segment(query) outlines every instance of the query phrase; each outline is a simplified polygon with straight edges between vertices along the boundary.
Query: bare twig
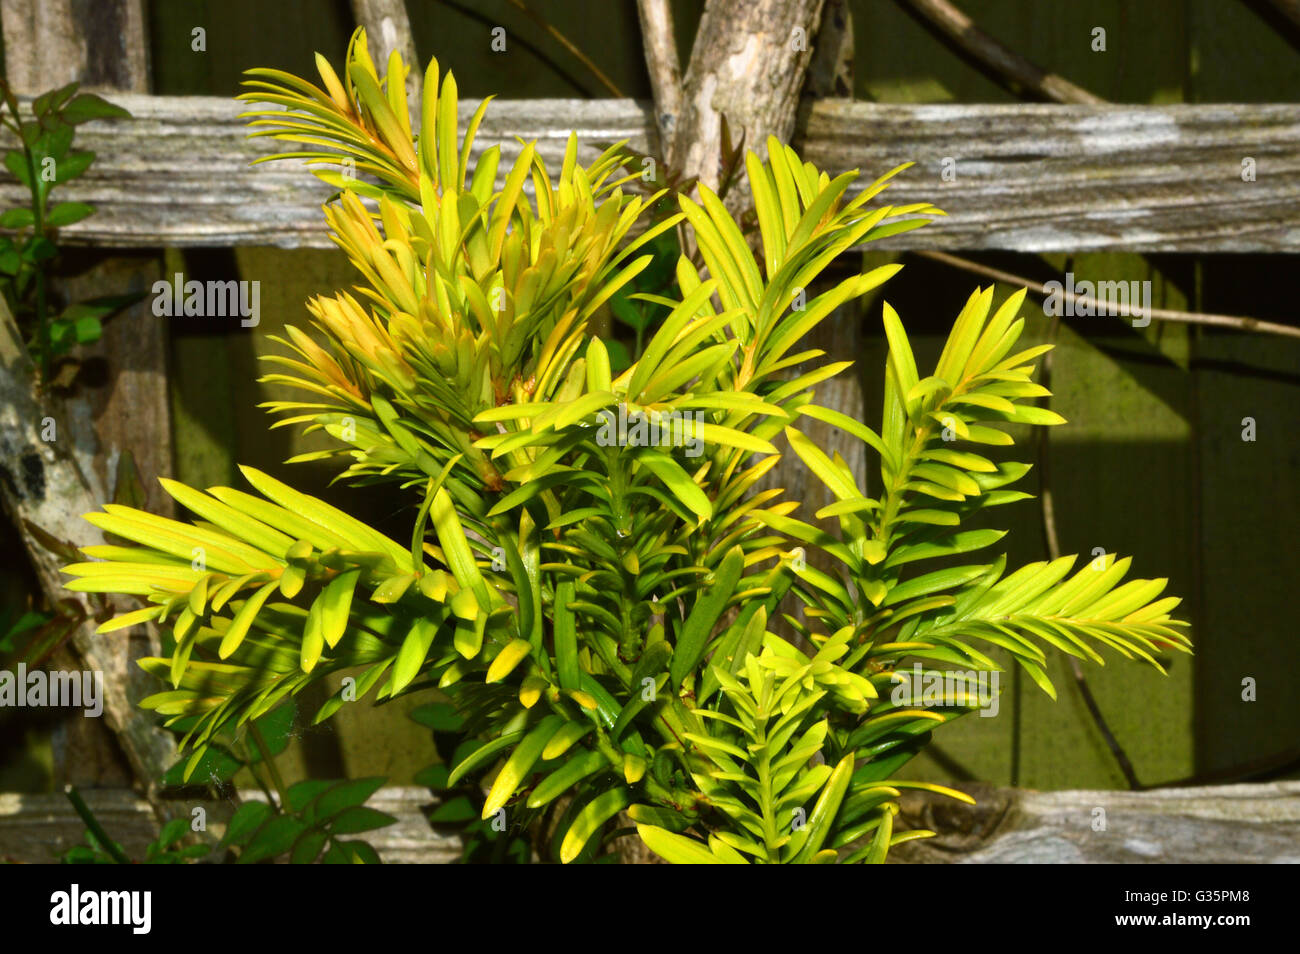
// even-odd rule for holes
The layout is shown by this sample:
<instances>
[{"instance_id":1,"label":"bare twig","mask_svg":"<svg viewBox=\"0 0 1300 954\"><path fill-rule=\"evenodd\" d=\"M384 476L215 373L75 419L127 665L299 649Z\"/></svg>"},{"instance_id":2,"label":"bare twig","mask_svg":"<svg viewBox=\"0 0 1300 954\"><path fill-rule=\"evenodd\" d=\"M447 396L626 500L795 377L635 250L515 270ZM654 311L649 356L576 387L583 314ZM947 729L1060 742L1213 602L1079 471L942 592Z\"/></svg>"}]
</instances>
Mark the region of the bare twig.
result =
<instances>
[{"instance_id":1,"label":"bare twig","mask_svg":"<svg viewBox=\"0 0 1300 954\"><path fill-rule=\"evenodd\" d=\"M131 860L104 829L75 787L68 783L63 790L77 813L100 847L118 864L130 864Z\"/></svg>"},{"instance_id":2,"label":"bare twig","mask_svg":"<svg viewBox=\"0 0 1300 954\"><path fill-rule=\"evenodd\" d=\"M1252 782L1283 778L1300 766L1300 747L1293 747L1281 752L1214 771L1199 773L1179 779L1153 785L1148 789L1173 788Z\"/></svg>"},{"instance_id":3,"label":"bare twig","mask_svg":"<svg viewBox=\"0 0 1300 954\"><path fill-rule=\"evenodd\" d=\"M1151 319L1232 329L1239 331L1269 334L1300 338L1300 327L1265 321L1248 317L1151 308L1146 313ZM1046 296L1052 293L1042 284L1023 277L943 252L924 250L917 250L915 254L1000 281L1027 288L1039 295ZM1093 296L1079 295L1063 289L1059 292L1066 300L1097 310L1110 307L1109 303L1100 301Z\"/></svg>"},{"instance_id":4,"label":"bare twig","mask_svg":"<svg viewBox=\"0 0 1300 954\"><path fill-rule=\"evenodd\" d=\"M625 93L584 53L559 30L552 25L539 13L534 10L523 0L509 0L510 4L518 9L564 47L567 51L584 65L607 90L616 98L625 98Z\"/></svg>"},{"instance_id":5,"label":"bare twig","mask_svg":"<svg viewBox=\"0 0 1300 954\"><path fill-rule=\"evenodd\" d=\"M1044 98L1061 103L1103 104L1105 100L1040 67L984 32L965 14L947 0L901 0L910 8L972 56L1011 82Z\"/></svg>"},{"instance_id":6,"label":"bare twig","mask_svg":"<svg viewBox=\"0 0 1300 954\"><path fill-rule=\"evenodd\" d=\"M656 123L659 131L661 155L666 155L672 141L676 122L682 107L682 82L671 8L669 0L637 0L646 63L654 98Z\"/></svg>"},{"instance_id":7,"label":"bare twig","mask_svg":"<svg viewBox=\"0 0 1300 954\"><path fill-rule=\"evenodd\" d=\"M967 16L946 0L903 0L914 10L973 56L1011 82L1040 96L1060 103L1103 104L1104 100L1058 76L1050 74L980 30ZM1074 656L1068 656L1068 663L1081 697L1131 789L1138 790L1141 786L1130 760L1109 727L1088 685L1082 666ZM1044 428L1039 435L1037 455L1040 478L1040 500L1045 540L1052 560L1060 555L1053 500L1048 475L1047 437ZM1032 288L1039 294L1048 295L1046 287L945 253L922 251L923 256L999 280ZM1046 388L1050 383L1051 355L1048 351L1040 368L1041 381ZM1179 312L1180 319L1168 312L1163 319L1191 321L1200 316ZM1071 301L1095 303L1095 299L1062 291ZM1054 342L1059 326L1059 318L1053 318L1047 338ZM1150 316L1156 318L1156 309L1151 309Z\"/></svg>"},{"instance_id":8,"label":"bare twig","mask_svg":"<svg viewBox=\"0 0 1300 954\"><path fill-rule=\"evenodd\" d=\"M1131 789L1140 790L1142 786L1129 759L1108 725L1088 685L1082 666L1075 657L1069 656L1069 665L1082 699ZM1300 337L1300 329L1236 316L1210 315L1151 308L1147 313L1152 318L1194 324L1200 324ZM1037 453L1040 476L1040 495L1045 538L1050 556L1056 560L1060 551L1049 479L1046 435L1040 432ZM1027 287L1042 295L1049 294L1045 286L1022 277L942 252L920 251L919 255L959 268L1015 285ZM1051 360L1052 352L1048 352L1040 368L1040 383L1050 388ZM1084 303L1094 307L1104 304L1089 296L1081 296L1061 290L1064 296L1077 303ZM1049 329L1048 340L1054 341L1059 325L1059 319L1054 319Z\"/></svg>"},{"instance_id":9,"label":"bare twig","mask_svg":"<svg viewBox=\"0 0 1300 954\"><path fill-rule=\"evenodd\" d=\"M1287 19L1295 27L1300 28L1300 0L1265 0L1276 12Z\"/></svg>"}]
</instances>

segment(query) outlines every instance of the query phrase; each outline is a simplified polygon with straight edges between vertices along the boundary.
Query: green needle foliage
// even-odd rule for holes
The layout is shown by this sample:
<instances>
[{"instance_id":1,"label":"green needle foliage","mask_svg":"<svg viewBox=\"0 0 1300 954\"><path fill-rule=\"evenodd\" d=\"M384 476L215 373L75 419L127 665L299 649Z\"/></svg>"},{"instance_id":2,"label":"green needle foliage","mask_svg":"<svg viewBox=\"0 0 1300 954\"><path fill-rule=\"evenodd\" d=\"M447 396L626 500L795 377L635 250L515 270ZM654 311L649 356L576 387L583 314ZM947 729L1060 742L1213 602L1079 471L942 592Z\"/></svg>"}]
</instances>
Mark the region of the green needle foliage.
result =
<instances>
[{"instance_id":1,"label":"green needle foliage","mask_svg":"<svg viewBox=\"0 0 1300 954\"><path fill-rule=\"evenodd\" d=\"M499 147L470 158L484 103L460 135L455 81L431 62L425 78L421 137L412 136L397 54L381 80L358 32L342 79L318 57L323 88L275 70L251 71L254 133L294 142L340 194L324 211L335 238L361 274L357 291L310 301L317 337L291 327L269 380L298 387L304 398L270 405L291 423L332 436L344 481L392 482L412 495L412 538L400 542L264 473L243 468L252 491L163 484L194 520L172 521L111 504L87 519L135 545L87 547L93 561L70 566L71 589L138 594L149 605L102 628L149 620L172 627L174 654L144 664L172 685L143 704L187 725L192 767L213 742L330 673L349 675L317 721L351 701L441 689L477 741L450 770L447 787L479 776L487 790L481 814L549 833L541 854L563 862L594 859L624 811L650 848L673 863L881 862L892 845L929 833L894 830L901 787L938 787L894 779L937 727L979 705L972 693L949 694L940 705L899 705L892 690L915 666L994 671L1000 649L1047 691L1046 649L1100 661L1099 647L1146 660L1190 646L1160 580L1123 582L1130 561L1105 557L1074 571L1074 557L1006 571L1004 556L952 567L950 558L991 548L1002 532L961 529L972 514L1028 496L1008 489L1029 467L984 457L985 445L1011 445L1004 423L1061 424L1032 401L1048 392L1030 380L1041 347L1019 351L1021 292L994 311L991 289L977 290L962 309L933 374L920 376L899 317L886 305L885 419L879 432L815 402L815 387L848 367L799 344L822 319L894 275L896 265L853 276L810 298L806 292L841 252L926 223L932 205L870 207L890 176L852 194L856 171L830 178L775 140L745 163L763 246L757 261L734 219L708 188L649 231L632 231L649 202L629 196L617 146L583 166L572 137L557 175L524 143L498 190ZM618 375L587 323L651 261L642 248L682 222L693 231L706 271L679 257L672 296L649 296L668 311L635 363ZM880 457L881 491L875 496L798 429L805 418L831 423L867 444ZM779 437L836 498L808 523L780 490L755 488L777 462ZM677 441L640 439L651 423ZM620 414L628 423L627 440L612 438Z\"/></svg>"}]
</instances>

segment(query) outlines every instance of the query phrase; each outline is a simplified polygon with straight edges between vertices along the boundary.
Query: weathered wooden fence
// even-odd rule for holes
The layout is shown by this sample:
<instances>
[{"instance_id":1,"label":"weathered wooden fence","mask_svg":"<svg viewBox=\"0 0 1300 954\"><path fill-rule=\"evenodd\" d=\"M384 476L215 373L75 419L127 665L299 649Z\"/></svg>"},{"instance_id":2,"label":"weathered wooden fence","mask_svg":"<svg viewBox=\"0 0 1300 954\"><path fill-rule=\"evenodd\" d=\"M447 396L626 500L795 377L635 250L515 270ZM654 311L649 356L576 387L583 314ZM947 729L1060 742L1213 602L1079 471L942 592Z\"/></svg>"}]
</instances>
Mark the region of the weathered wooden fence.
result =
<instances>
[{"instance_id":1,"label":"weathered wooden fence","mask_svg":"<svg viewBox=\"0 0 1300 954\"><path fill-rule=\"evenodd\" d=\"M917 162L888 192L889 202L933 201L949 213L940 226L895 237L880 248L1040 252L1296 252L1300 246L1300 106L1265 104L1127 106L1085 105L905 105L821 99L805 105L793 138L803 155L832 172L861 167L867 180L901 162ZM267 140L248 140L240 105L227 98L160 96L118 91L107 94L134 114L131 120L91 123L80 130L77 144L99 154L89 174L61 190L61 199L91 202L98 214L61 232L60 243L100 249L331 248L319 211L329 192L296 163L248 164L280 147ZM1136 793L983 789L975 811L922 798L909 800L904 809L941 832L941 838L903 847L900 861L1078 861L1295 860L1300 816L1300 782ZM42 7L36 0L4 0L7 50L21 48L24 34L9 23L27 23L33 47L46 52L25 61L31 85L80 77L120 89L148 89L140 0L105 0L106 21L82 22L67 51L38 28ZM654 152L659 137L650 105L629 99L497 101L479 134L479 150L498 142L510 157L521 139L535 140L548 164L557 165L570 129L576 129L586 149L622 139ZM80 828L61 796L0 796L0 856L42 861L80 836ZM450 861L455 845L430 831L421 809L429 793L401 787L381 790L373 804L398 816L401 823L373 840L389 861ZM122 790L86 793L107 828L132 848L141 848L157 828L145 802ZM133 68L94 75L95 56L65 77L51 71L120 26ZM0 203L22 204L20 187L0 171ZM1108 812L1108 833L1092 828L1097 807ZM1221 552L1206 562L1227 569L1234 555ZM166 334L159 325L145 335L153 348ZM50 0L49 7L70 16L69 0ZM1268 501L1247 502L1256 518ZM1083 721L1077 708L1061 717Z\"/></svg>"}]
</instances>

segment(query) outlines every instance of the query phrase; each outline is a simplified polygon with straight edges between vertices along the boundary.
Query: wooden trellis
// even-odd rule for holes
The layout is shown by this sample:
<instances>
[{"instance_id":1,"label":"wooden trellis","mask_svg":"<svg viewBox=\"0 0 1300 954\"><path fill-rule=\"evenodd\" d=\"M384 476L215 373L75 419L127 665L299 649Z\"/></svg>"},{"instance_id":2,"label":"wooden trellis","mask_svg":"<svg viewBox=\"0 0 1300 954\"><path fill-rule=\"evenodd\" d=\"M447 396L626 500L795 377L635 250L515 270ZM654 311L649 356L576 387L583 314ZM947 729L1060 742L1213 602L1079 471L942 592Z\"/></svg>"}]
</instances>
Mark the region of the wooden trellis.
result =
<instances>
[{"instance_id":1,"label":"wooden trellis","mask_svg":"<svg viewBox=\"0 0 1300 954\"><path fill-rule=\"evenodd\" d=\"M790 138L804 156L833 174L858 167L871 177L902 162L916 162L887 192L889 202L933 201L949 214L942 227L910 232L879 243L878 248L1045 252L1294 252L1300 249L1300 105L889 105L819 98L803 107ZM250 164L283 145L248 138L241 105L228 98L149 96L141 0L103 0L97 22L73 22L71 0L2 0L10 72L28 70L27 93L79 77L98 86L134 118L87 124L78 133L78 145L99 155L89 173L59 191L61 200L91 202L98 214L59 232L60 243L110 250L258 246L332 248L319 211L331 192L297 163ZM1283 785L1178 793L994 793L991 804L1012 803L1018 811L967 842L949 839L948 856L972 860L1134 860L1094 839L1072 840L1069 831L1097 804L1140 819L1149 835L1169 839L1163 860L1219 860L1202 836L1216 826L1258 837L1238 851L1264 851L1282 861L1300 823L1300 788ZM507 172L522 140L535 141L546 164L558 167L570 129L576 130L585 151L622 139L647 152L662 153L663 84L655 77L660 106L628 99L496 101L480 130L475 150L501 145ZM0 851L35 860L39 849L79 830L61 799L0 798ZM391 860L449 860L452 847L436 837L420 844L422 789L383 789L379 805L399 815L403 824L374 840ZM144 804L119 791L91 803L121 823L148 830ZM157 352L165 333L161 323L141 321L136 348ZM395 6L385 0L357 0L359 17L378 24ZM130 751L147 749L140 716L117 730ZM0 203L23 205L23 188L0 170ZM170 424L162 399L156 416L136 428L165 438ZM99 45L122 36L120 69L95 71L110 59ZM100 434L110 451L132 431L121 418ZM945 848L916 848L916 860L940 860ZM680 115L689 118L692 77L688 69ZM821 9L817 0L789 4L798 16ZM165 394L158 371L146 383L156 396ZM54 76L52 63L72 62L67 76ZM401 30L374 35L402 45ZM658 4L641 0L645 22Z\"/></svg>"}]
</instances>

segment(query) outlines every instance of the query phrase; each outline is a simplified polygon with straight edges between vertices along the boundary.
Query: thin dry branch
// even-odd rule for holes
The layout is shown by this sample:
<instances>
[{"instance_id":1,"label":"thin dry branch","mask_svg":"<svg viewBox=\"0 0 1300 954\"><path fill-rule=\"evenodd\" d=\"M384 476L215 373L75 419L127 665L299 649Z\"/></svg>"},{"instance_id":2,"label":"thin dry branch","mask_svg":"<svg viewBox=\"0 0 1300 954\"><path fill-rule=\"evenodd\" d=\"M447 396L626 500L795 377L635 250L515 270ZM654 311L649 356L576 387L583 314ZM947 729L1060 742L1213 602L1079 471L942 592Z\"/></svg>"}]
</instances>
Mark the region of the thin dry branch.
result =
<instances>
[{"instance_id":1,"label":"thin dry branch","mask_svg":"<svg viewBox=\"0 0 1300 954\"><path fill-rule=\"evenodd\" d=\"M670 143L682 108L682 81L670 0L638 0L637 4L646 62L655 106L655 118L662 144Z\"/></svg>"},{"instance_id":2,"label":"thin dry branch","mask_svg":"<svg viewBox=\"0 0 1300 954\"><path fill-rule=\"evenodd\" d=\"M1023 56L982 31L966 14L946 0L901 0L910 8L967 52L1006 79L1044 98L1062 103L1101 104L1106 101L1057 75L1047 72Z\"/></svg>"},{"instance_id":3,"label":"thin dry branch","mask_svg":"<svg viewBox=\"0 0 1300 954\"><path fill-rule=\"evenodd\" d=\"M1295 27L1300 28L1300 0L1265 0L1265 2L1281 15L1291 22Z\"/></svg>"},{"instance_id":4,"label":"thin dry branch","mask_svg":"<svg viewBox=\"0 0 1300 954\"><path fill-rule=\"evenodd\" d=\"M522 0L509 0L510 4L518 9L565 48L573 56L581 62L615 98L624 98L625 94L620 89L597 65L559 30Z\"/></svg>"},{"instance_id":5,"label":"thin dry branch","mask_svg":"<svg viewBox=\"0 0 1300 954\"><path fill-rule=\"evenodd\" d=\"M1146 313L1152 319L1292 337L1300 337L1300 327L1270 322L1248 317L1152 308ZM1042 284L1023 277L943 252L918 250L916 254L977 274L1015 285L1026 287L1038 295L1046 296L1052 293ZM1060 293L1065 299L1100 311L1111 306L1091 296L1080 295L1062 289Z\"/></svg>"}]
</instances>

